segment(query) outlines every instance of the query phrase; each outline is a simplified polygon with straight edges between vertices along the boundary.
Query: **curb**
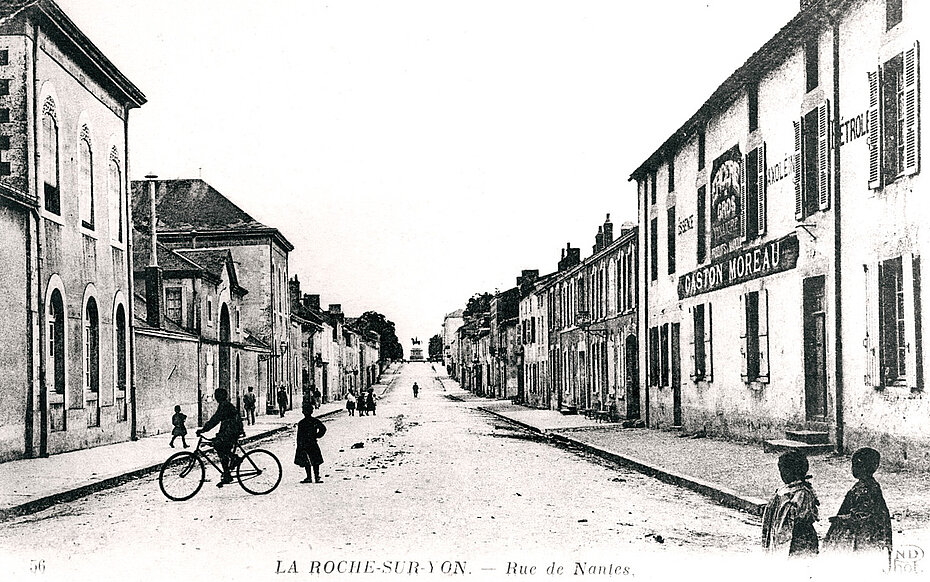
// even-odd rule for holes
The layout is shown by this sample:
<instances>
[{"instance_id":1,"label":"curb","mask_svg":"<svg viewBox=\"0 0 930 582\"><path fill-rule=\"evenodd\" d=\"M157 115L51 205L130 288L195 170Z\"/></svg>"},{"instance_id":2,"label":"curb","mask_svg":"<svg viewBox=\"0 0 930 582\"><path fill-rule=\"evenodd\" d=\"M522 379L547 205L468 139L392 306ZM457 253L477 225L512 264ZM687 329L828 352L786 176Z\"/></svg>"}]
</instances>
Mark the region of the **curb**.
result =
<instances>
[{"instance_id":1,"label":"curb","mask_svg":"<svg viewBox=\"0 0 930 582\"><path fill-rule=\"evenodd\" d=\"M575 439L561 431L547 431L510 418L502 414L479 406L482 411L508 421L529 431L546 435L559 441L579 447L597 456L617 464L637 471L664 482L687 489L707 497L724 506L741 510L756 516L762 516L767 501L757 498L743 495L726 487L691 476L678 473L659 465L652 464L628 455L623 455L599 448Z\"/></svg>"},{"instance_id":2,"label":"curb","mask_svg":"<svg viewBox=\"0 0 930 582\"><path fill-rule=\"evenodd\" d=\"M159 470L164 461L145 465L119 474L73 488L57 492L8 508L0 509L0 522L16 517L27 515L38 512L60 503L70 502L103 490L114 488ZM285 424L241 439L239 444L247 444L292 429L295 424ZM343 410L338 408L317 416L321 420L334 416Z\"/></svg>"}]
</instances>

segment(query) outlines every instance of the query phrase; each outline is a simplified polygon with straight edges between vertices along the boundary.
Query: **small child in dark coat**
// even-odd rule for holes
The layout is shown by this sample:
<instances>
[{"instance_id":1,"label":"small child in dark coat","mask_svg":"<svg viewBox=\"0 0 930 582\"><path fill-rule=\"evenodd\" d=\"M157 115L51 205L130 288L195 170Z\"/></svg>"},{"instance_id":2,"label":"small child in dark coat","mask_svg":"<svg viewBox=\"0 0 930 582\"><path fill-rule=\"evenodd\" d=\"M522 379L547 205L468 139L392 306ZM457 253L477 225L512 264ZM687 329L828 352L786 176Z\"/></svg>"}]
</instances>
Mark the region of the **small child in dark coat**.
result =
<instances>
[{"instance_id":1,"label":"small child in dark coat","mask_svg":"<svg viewBox=\"0 0 930 582\"><path fill-rule=\"evenodd\" d=\"M181 408L179 404L174 407L175 412L172 418L173 429L172 432L172 437L169 445L174 448L175 439L180 436L184 448L188 448L185 437L187 433L187 430L185 426L186 416L185 414L181 413Z\"/></svg>"},{"instance_id":2,"label":"small child in dark coat","mask_svg":"<svg viewBox=\"0 0 930 582\"><path fill-rule=\"evenodd\" d=\"M874 552L886 560L890 559L890 553L892 549L892 533L890 515L880 486L873 476L879 465L880 453L872 448L861 448L854 453L851 460L852 475L858 480L847 494L836 516L830 518L831 525L824 541L825 547L831 550L862 552Z\"/></svg>"},{"instance_id":3,"label":"small child in dark coat","mask_svg":"<svg viewBox=\"0 0 930 582\"><path fill-rule=\"evenodd\" d=\"M813 523L818 520L818 500L809 481L810 477L807 473L809 466L806 456L801 452L792 450L784 453L778 458L778 466L781 478L785 484L779 488L764 510L762 537L763 547L770 553L783 553L786 549L789 556L817 554L819 550L819 542Z\"/></svg>"},{"instance_id":4,"label":"small child in dark coat","mask_svg":"<svg viewBox=\"0 0 930 582\"><path fill-rule=\"evenodd\" d=\"M318 419L312 416L312 407L304 407L304 418L297 424L297 442L294 463L305 468L307 476L300 483L322 482L320 477L319 468L323 461L322 455L317 441L324 436L326 429L325 425Z\"/></svg>"}]
</instances>

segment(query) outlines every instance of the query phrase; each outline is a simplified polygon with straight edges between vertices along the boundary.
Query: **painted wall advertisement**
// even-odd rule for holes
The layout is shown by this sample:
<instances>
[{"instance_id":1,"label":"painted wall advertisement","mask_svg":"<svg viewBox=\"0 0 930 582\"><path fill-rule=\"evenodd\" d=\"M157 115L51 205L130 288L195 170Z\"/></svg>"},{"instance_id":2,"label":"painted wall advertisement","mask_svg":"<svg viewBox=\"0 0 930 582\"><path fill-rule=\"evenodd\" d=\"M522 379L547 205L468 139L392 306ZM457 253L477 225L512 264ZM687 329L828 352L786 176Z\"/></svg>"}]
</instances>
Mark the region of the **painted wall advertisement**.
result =
<instances>
[{"instance_id":1,"label":"painted wall advertisement","mask_svg":"<svg viewBox=\"0 0 930 582\"><path fill-rule=\"evenodd\" d=\"M732 250L731 241L738 241L741 235L740 220L741 210L741 192L743 176L742 154L737 144L713 161L711 181L711 207L710 211L711 233L711 257L716 258Z\"/></svg>"}]
</instances>

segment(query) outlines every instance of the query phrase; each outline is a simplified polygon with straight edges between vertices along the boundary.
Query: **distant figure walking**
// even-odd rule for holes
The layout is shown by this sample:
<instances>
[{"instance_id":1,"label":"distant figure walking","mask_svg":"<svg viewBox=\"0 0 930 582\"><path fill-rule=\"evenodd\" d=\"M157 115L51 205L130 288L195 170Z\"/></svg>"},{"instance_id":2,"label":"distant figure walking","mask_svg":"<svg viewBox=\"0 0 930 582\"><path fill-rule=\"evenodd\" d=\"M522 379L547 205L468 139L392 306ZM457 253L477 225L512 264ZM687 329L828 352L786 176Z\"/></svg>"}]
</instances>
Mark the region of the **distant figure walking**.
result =
<instances>
[{"instance_id":1,"label":"distant figure walking","mask_svg":"<svg viewBox=\"0 0 930 582\"><path fill-rule=\"evenodd\" d=\"M287 408L288 400L288 395L286 390L283 384L279 389L277 393L277 402L279 406L280 417L284 417Z\"/></svg>"},{"instance_id":2,"label":"distant figure walking","mask_svg":"<svg viewBox=\"0 0 930 582\"><path fill-rule=\"evenodd\" d=\"M312 398L315 409L319 409L322 404L322 395L320 391L314 388Z\"/></svg>"},{"instance_id":3,"label":"distant figure walking","mask_svg":"<svg viewBox=\"0 0 930 582\"><path fill-rule=\"evenodd\" d=\"M417 383L415 381L412 387L412 389L414 398L417 398L418 396L419 388Z\"/></svg>"},{"instance_id":4,"label":"distant figure walking","mask_svg":"<svg viewBox=\"0 0 930 582\"><path fill-rule=\"evenodd\" d=\"M346 398L346 407L349 416L354 416L355 411L356 407L356 399L352 391L348 391Z\"/></svg>"},{"instance_id":5,"label":"distant figure walking","mask_svg":"<svg viewBox=\"0 0 930 582\"><path fill-rule=\"evenodd\" d=\"M377 406L376 401L376 397L373 390L369 390L367 400L367 407L368 411L370 411L372 415L376 415L376 408Z\"/></svg>"},{"instance_id":6,"label":"distant figure walking","mask_svg":"<svg viewBox=\"0 0 930 582\"><path fill-rule=\"evenodd\" d=\"M185 423L187 416L181 412L181 408L180 405L176 405L174 409L174 414L172 417L172 424L173 426L171 442L169 443L170 447L174 448L175 439L180 436L182 442L183 448L188 448L185 437L187 433Z\"/></svg>"},{"instance_id":7,"label":"distant figure walking","mask_svg":"<svg viewBox=\"0 0 930 582\"><path fill-rule=\"evenodd\" d=\"M831 550L880 553L885 560L890 560L892 545L892 533L890 515L880 486L873 476L879 465L880 453L872 448L861 448L854 453L851 460L852 475L858 480L848 492L836 516L830 517L831 524L824 541L825 550Z\"/></svg>"},{"instance_id":8,"label":"distant figure walking","mask_svg":"<svg viewBox=\"0 0 930 582\"><path fill-rule=\"evenodd\" d=\"M300 483L321 483L319 468L323 461L318 439L323 437L326 432L326 427L320 420L312 416L312 408L306 407L304 411L304 418L297 424L297 439L294 463L305 468L307 477Z\"/></svg>"},{"instance_id":9,"label":"distant figure walking","mask_svg":"<svg viewBox=\"0 0 930 582\"><path fill-rule=\"evenodd\" d=\"M253 387L250 386L247 393L243 396L243 402L246 413L246 420L249 425L254 425L256 421L255 419L256 397L253 391Z\"/></svg>"},{"instance_id":10,"label":"distant figure walking","mask_svg":"<svg viewBox=\"0 0 930 582\"><path fill-rule=\"evenodd\" d=\"M780 554L786 552L790 556L817 554L819 549L818 537L812 523L818 520L818 500L809 481L810 477L807 473L809 466L806 456L801 452L793 450L783 453L778 460L778 466L781 477L785 485L779 488L764 510L762 529L762 544L766 551Z\"/></svg>"}]
</instances>

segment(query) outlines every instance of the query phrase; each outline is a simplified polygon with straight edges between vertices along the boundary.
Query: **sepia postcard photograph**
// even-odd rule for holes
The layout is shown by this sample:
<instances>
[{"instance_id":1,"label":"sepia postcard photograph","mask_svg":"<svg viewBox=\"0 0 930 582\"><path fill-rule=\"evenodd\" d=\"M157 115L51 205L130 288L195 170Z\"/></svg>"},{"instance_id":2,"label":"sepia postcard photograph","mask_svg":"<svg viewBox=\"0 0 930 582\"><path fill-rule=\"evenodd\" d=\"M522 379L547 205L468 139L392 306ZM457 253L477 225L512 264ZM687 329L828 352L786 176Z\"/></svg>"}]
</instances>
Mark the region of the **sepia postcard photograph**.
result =
<instances>
[{"instance_id":1,"label":"sepia postcard photograph","mask_svg":"<svg viewBox=\"0 0 930 582\"><path fill-rule=\"evenodd\" d=\"M922 158L922 43L930 43L930 1L904 0L0 0L0 544L0 580L65 582L622 581L920 581L930 574L930 345L924 353L922 254L930 249L930 179Z\"/></svg>"}]
</instances>

